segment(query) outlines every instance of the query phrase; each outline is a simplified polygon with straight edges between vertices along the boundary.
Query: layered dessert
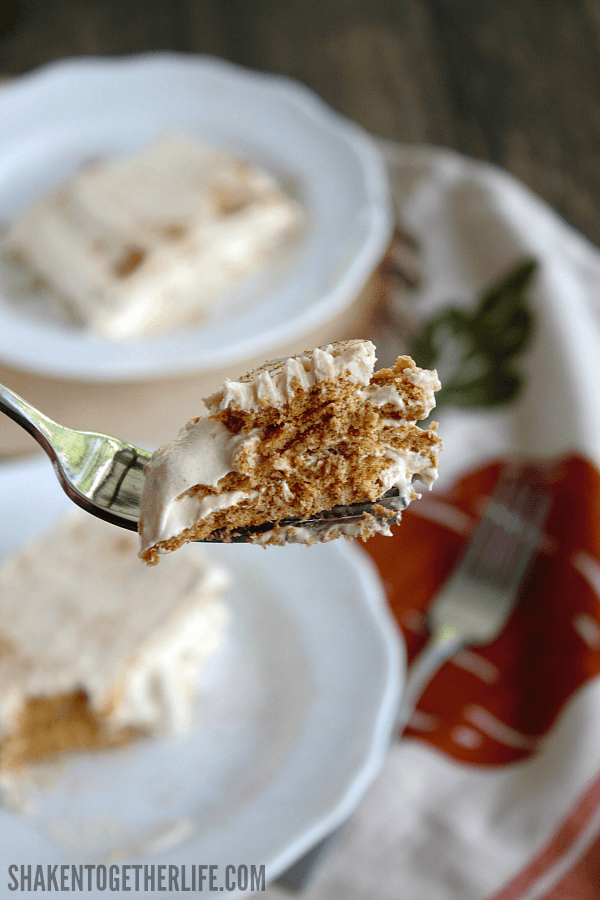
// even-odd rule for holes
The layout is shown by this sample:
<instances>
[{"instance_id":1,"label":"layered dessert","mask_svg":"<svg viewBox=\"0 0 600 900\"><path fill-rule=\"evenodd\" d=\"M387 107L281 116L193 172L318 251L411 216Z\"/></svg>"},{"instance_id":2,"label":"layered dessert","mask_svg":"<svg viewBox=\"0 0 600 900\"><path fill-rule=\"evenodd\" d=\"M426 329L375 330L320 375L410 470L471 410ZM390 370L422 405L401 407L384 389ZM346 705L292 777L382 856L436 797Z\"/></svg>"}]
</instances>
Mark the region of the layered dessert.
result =
<instances>
[{"instance_id":1,"label":"layered dessert","mask_svg":"<svg viewBox=\"0 0 600 900\"><path fill-rule=\"evenodd\" d=\"M375 533L387 533L403 508L418 495L412 483L418 478L429 489L436 478L440 443L435 422L425 429L415 423L427 417L435 405L434 392L441 386L435 372L419 369L410 357L399 357L394 366L375 371L375 348L370 341L355 340L331 344L291 358L269 362L236 381L227 380L219 391L204 400L210 415L190 420L175 440L156 451L146 469L140 516L141 557L152 566L163 552L175 550L187 541L217 539L225 542L240 539L261 544L308 543L330 540L343 534L365 538ZM331 509L334 513L313 526L309 519ZM351 506L352 520L342 522L336 514ZM362 512L360 504L372 504Z\"/></svg>"},{"instance_id":2,"label":"layered dessert","mask_svg":"<svg viewBox=\"0 0 600 900\"><path fill-rule=\"evenodd\" d=\"M147 734L184 730L190 724L203 670L222 641L227 615L222 597L227 580L226 573L205 561L194 547L153 576L138 562L136 536L76 510L4 563L0 570L0 785L7 786L32 764L69 751L98 750L121 745Z\"/></svg>"},{"instance_id":3,"label":"layered dessert","mask_svg":"<svg viewBox=\"0 0 600 900\"><path fill-rule=\"evenodd\" d=\"M186 135L168 135L130 156L112 161L92 161L65 183L27 208L11 226L3 239L4 258L12 260L12 279L20 271L32 276L29 283L42 293L49 287L49 295L69 319L102 336L113 339L152 335L201 320L235 285L265 265L297 234L302 217L299 205L285 194L275 179L265 171L225 152L204 146ZM23 293L27 284L21 284L16 293Z\"/></svg>"}]
</instances>

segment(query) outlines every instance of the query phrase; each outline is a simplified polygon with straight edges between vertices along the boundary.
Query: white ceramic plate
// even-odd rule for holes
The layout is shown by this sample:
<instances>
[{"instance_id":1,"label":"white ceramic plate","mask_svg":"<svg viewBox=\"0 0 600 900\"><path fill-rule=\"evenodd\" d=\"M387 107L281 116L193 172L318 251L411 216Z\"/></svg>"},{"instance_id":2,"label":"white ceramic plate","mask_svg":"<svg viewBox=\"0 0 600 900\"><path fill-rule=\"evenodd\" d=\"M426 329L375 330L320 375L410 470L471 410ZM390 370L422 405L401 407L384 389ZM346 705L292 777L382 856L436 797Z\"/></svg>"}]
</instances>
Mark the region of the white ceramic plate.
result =
<instances>
[{"instance_id":1,"label":"white ceramic plate","mask_svg":"<svg viewBox=\"0 0 600 900\"><path fill-rule=\"evenodd\" d=\"M187 735L149 740L115 753L73 757L50 786L35 795L36 808L29 816L0 809L0 843L4 878L7 865L120 862L188 865L195 863L218 865L221 878L227 865L266 865L267 880L272 880L352 813L386 756L401 689L404 652L375 571L365 555L344 541L313 547L262 548L243 545L198 548L233 569L235 582L227 597L232 621L224 647L212 665L198 711L198 725ZM0 554L4 556L72 505L61 492L47 459L7 464L0 468Z\"/></svg>"},{"instance_id":2,"label":"white ceramic plate","mask_svg":"<svg viewBox=\"0 0 600 900\"><path fill-rule=\"evenodd\" d=\"M306 212L306 226L290 267L283 276L267 271L247 286L248 294L238 311L239 298L200 327L190 328L157 338L113 343L23 312L0 293L0 361L28 371L81 380L125 380L215 369L264 353L318 328L350 306L383 254L391 235L392 218L385 166L373 141L360 129L333 111L308 89L283 77L255 73L212 58L164 53L115 59L87 58L59 61L2 86L0 95L0 221L11 221L25 205L57 185L90 158L110 158L136 150L163 132L184 131L206 143L229 150L272 171L300 200Z\"/></svg>"}]
</instances>

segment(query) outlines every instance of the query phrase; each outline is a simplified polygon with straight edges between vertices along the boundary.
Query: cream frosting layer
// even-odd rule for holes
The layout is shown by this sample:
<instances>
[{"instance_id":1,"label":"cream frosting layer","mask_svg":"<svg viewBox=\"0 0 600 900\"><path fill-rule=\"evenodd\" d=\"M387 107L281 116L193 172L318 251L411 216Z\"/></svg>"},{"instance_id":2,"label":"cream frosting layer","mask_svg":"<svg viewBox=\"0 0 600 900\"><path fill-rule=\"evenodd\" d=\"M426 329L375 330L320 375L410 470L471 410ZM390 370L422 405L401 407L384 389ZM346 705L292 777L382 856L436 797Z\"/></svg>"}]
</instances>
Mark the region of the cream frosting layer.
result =
<instances>
[{"instance_id":1,"label":"cream frosting layer","mask_svg":"<svg viewBox=\"0 0 600 900\"><path fill-rule=\"evenodd\" d=\"M376 360L374 345L370 341L352 340L329 345L294 357L270 361L237 381L226 380L220 390L203 401L213 415L230 407L237 408L247 412L256 411L265 406L281 407L291 400L296 390L300 389L306 391L317 384L328 379L336 379L344 376L357 385L368 386Z\"/></svg>"},{"instance_id":2,"label":"cream frosting layer","mask_svg":"<svg viewBox=\"0 0 600 900\"><path fill-rule=\"evenodd\" d=\"M53 289L63 312L99 334L115 339L159 333L205 317L218 298L273 257L284 241L297 231L303 218L298 205L284 194L274 179L265 172L226 153L202 146L185 135L171 134L130 156L110 162L93 161L62 186L28 207L7 231L5 247L18 255L30 269Z\"/></svg>"},{"instance_id":3,"label":"cream frosting layer","mask_svg":"<svg viewBox=\"0 0 600 900\"><path fill-rule=\"evenodd\" d=\"M190 548L152 573L139 565L136 536L76 510L4 563L0 571L0 740L10 733L27 698L50 698L84 689L90 707L105 718L108 727L135 726L155 732L186 729L190 721L202 670L221 642L228 615L221 598L229 576L202 558L196 548Z\"/></svg>"},{"instance_id":4,"label":"cream frosting layer","mask_svg":"<svg viewBox=\"0 0 600 900\"><path fill-rule=\"evenodd\" d=\"M141 553L159 541L164 541L182 532L215 510L223 509L254 497L254 493L241 491L226 492L201 498L185 492L197 485L216 487L221 479L236 469L235 456L242 445L253 438L246 435L233 435L221 422L207 418L192 419L185 425L176 439L155 452L146 468L141 503Z\"/></svg>"}]
</instances>

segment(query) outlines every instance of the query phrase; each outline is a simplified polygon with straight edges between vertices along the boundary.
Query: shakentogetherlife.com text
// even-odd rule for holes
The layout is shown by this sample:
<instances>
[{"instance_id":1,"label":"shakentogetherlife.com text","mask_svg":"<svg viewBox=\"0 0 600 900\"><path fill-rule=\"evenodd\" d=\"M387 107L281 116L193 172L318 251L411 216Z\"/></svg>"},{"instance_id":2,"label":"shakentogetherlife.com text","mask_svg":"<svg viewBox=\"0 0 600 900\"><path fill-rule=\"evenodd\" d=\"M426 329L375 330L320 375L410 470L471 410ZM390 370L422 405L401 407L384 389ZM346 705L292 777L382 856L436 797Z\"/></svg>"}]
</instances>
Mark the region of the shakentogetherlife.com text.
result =
<instances>
[{"instance_id":1,"label":"shakentogetherlife.com text","mask_svg":"<svg viewBox=\"0 0 600 900\"><path fill-rule=\"evenodd\" d=\"M192 865L131 864L111 865L36 864L20 865L13 864L7 866L8 872L7 887L11 892L82 892L103 891L125 893L130 891L143 892L184 892L235 891L248 892L265 891L265 865L229 865L225 866L196 864Z\"/></svg>"}]
</instances>

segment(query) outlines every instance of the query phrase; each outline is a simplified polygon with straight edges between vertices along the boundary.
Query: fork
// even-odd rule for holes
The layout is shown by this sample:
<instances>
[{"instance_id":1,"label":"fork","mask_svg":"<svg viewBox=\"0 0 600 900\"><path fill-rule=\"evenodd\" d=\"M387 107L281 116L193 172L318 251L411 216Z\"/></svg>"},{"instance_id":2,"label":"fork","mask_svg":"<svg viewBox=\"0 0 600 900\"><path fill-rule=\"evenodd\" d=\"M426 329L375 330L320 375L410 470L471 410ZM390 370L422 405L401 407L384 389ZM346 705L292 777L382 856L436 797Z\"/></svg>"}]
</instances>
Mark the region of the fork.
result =
<instances>
[{"instance_id":1,"label":"fork","mask_svg":"<svg viewBox=\"0 0 600 900\"><path fill-rule=\"evenodd\" d=\"M541 473L514 463L507 466L502 470L477 526L473 530L463 555L430 605L427 617L430 636L424 648L410 665L394 734L396 738L401 736L425 688L444 663L464 647L489 644L501 633L516 603L530 563L539 545L551 502L551 494L543 483ZM348 820L322 840L275 881L275 885L295 894L301 893L310 883L324 860L333 852L348 826Z\"/></svg>"},{"instance_id":2,"label":"fork","mask_svg":"<svg viewBox=\"0 0 600 900\"><path fill-rule=\"evenodd\" d=\"M152 453L103 434L73 430L62 426L47 417L9 389L0 384L0 411L5 413L33 436L51 460L58 480L68 497L86 511L113 524L137 532L140 513L140 501L144 480L144 468L150 460ZM385 519L391 525L406 505L395 488L378 501L339 506L313 515L307 519L292 517L281 520L280 524L308 528L315 534L329 527L333 521L339 526L348 526L358 522L366 512L380 520ZM232 532L229 538L231 542L247 542L255 535L271 529L275 523L268 522ZM223 539L220 531L206 537L205 542L219 542ZM391 520L376 509L377 505L392 513Z\"/></svg>"},{"instance_id":3,"label":"fork","mask_svg":"<svg viewBox=\"0 0 600 900\"><path fill-rule=\"evenodd\" d=\"M551 502L551 496L539 473L533 474L531 469L511 463L502 470L493 492L488 499L482 517L472 533L464 553L427 610L428 642L410 666L397 725L400 732L404 730L425 688L441 666L464 647L490 644L501 632L514 608L529 565L539 545Z\"/></svg>"}]
</instances>

